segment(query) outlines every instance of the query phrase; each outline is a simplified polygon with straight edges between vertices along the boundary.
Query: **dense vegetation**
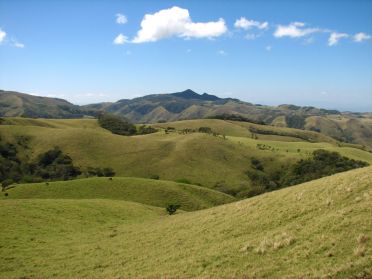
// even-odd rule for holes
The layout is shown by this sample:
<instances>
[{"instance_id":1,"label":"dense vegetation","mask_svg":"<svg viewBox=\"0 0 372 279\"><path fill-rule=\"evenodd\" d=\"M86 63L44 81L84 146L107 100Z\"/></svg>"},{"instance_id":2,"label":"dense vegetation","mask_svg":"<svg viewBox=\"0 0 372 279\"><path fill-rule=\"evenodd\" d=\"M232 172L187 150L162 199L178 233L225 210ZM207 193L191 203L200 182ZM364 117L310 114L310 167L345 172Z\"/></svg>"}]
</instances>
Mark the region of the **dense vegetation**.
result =
<instances>
[{"instance_id":1,"label":"dense vegetation","mask_svg":"<svg viewBox=\"0 0 372 279\"><path fill-rule=\"evenodd\" d=\"M286 186L298 184L308 181L331 175L337 173L363 167L368 166L368 163L359 160L355 160L342 156L336 152L331 152L324 150L317 150L313 152L312 158L301 160L292 166L286 174L281 178L282 182L281 184Z\"/></svg>"},{"instance_id":2,"label":"dense vegetation","mask_svg":"<svg viewBox=\"0 0 372 279\"><path fill-rule=\"evenodd\" d=\"M306 182L337 173L368 166L368 163L359 160L355 160L342 156L338 153L325 150L315 150L310 158L306 159L302 159L292 165L285 167L280 170L270 173L265 171L264 167L261 161L255 158L252 158L251 165L252 170L248 170L246 173L252 182L253 189L240 193L240 196L247 197L256 195L281 188Z\"/></svg>"},{"instance_id":3,"label":"dense vegetation","mask_svg":"<svg viewBox=\"0 0 372 279\"><path fill-rule=\"evenodd\" d=\"M156 129L150 126L142 125L138 127L138 129L137 130L136 126L124 118L120 116L111 114L103 113L104 114L100 114L98 118L98 122L101 127L110 131L114 134L122 135L127 136L146 134L148 134L153 133L157 131Z\"/></svg>"},{"instance_id":4,"label":"dense vegetation","mask_svg":"<svg viewBox=\"0 0 372 279\"><path fill-rule=\"evenodd\" d=\"M110 131L115 134L128 136L136 134L137 131L135 125L134 125L122 117L116 115L108 114L104 113L106 114L101 114L98 118L98 122L101 127Z\"/></svg>"},{"instance_id":5,"label":"dense vegetation","mask_svg":"<svg viewBox=\"0 0 372 279\"><path fill-rule=\"evenodd\" d=\"M0 141L0 182L3 188L14 183L25 182L36 182L44 180L66 180L75 178L82 173L79 168L73 165L71 157L63 153L61 149L57 147L39 155L36 160L31 161L26 158L21 158L19 155L19 150L22 146Z\"/></svg>"}]
</instances>

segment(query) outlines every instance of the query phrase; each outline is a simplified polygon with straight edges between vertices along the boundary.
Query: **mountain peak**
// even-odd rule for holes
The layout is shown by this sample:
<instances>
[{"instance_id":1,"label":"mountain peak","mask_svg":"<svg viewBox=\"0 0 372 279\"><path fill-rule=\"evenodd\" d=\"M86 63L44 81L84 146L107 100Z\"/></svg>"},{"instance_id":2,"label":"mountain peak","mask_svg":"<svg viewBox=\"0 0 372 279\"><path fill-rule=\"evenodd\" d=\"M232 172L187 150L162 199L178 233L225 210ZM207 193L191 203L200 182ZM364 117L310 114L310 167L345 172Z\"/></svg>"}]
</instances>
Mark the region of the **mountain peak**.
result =
<instances>
[{"instance_id":1,"label":"mountain peak","mask_svg":"<svg viewBox=\"0 0 372 279\"><path fill-rule=\"evenodd\" d=\"M190 89L186 89L188 90L184 90L184 91L171 94L171 95L185 99L195 99L208 101L212 101L219 100L220 98L216 96L207 94L208 93L199 94Z\"/></svg>"}]
</instances>

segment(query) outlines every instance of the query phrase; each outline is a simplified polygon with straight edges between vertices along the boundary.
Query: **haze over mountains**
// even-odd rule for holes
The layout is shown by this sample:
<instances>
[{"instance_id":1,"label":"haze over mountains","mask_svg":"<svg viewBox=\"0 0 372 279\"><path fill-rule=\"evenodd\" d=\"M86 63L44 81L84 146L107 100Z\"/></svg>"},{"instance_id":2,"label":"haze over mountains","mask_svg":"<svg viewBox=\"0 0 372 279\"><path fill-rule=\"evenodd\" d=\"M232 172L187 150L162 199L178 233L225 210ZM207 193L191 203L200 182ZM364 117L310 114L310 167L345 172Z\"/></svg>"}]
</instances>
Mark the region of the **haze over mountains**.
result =
<instances>
[{"instance_id":1,"label":"haze over mountains","mask_svg":"<svg viewBox=\"0 0 372 279\"><path fill-rule=\"evenodd\" d=\"M293 105L265 106L250 103L231 98L221 98L206 93L198 94L192 90L188 89L181 92L165 94L154 94L132 99L123 99L116 102L106 102L79 106L62 99L36 96L12 91L0 91L0 116L14 116L45 118L78 118L86 116L95 116L101 112L113 113L124 117L134 123L152 123L191 119L209 118L239 116L241 120L283 127L295 128L316 131L342 141L359 144L372 147L372 118L371 113L360 113L340 112L336 110L329 110L312 107L301 107Z\"/></svg>"}]
</instances>

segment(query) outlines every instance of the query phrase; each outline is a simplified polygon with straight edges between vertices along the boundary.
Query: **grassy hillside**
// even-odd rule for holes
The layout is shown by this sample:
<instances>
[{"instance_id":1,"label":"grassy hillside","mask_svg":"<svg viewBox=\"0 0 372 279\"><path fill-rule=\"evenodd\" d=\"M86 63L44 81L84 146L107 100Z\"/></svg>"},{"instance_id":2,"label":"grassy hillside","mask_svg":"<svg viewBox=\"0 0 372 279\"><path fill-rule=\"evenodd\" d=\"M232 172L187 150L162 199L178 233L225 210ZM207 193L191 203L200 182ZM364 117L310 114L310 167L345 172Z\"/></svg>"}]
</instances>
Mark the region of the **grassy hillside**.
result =
<instances>
[{"instance_id":1,"label":"grassy hillside","mask_svg":"<svg viewBox=\"0 0 372 279\"><path fill-rule=\"evenodd\" d=\"M92 178L44 183L24 184L19 185L7 191L9 195L6 199L106 199L130 201L164 208L171 203L181 205L182 210L190 211L214 206L234 201L232 197L222 193L201 187L167 181L163 181L148 179L115 177L111 179L105 178Z\"/></svg>"},{"instance_id":2,"label":"grassy hillside","mask_svg":"<svg viewBox=\"0 0 372 279\"><path fill-rule=\"evenodd\" d=\"M74 105L65 100L57 98L41 97L17 92L0 90L0 116L16 116L35 117L58 118L72 118L81 117L86 113L81 110L79 106Z\"/></svg>"},{"instance_id":3,"label":"grassy hillside","mask_svg":"<svg viewBox=\"0 0 372 279\"><path fill-rule=\"evenodd\" d=\"M36 277L121 278L322 278L369 278L371 274L371 250L372 224L371 220L372 166L340 174L233 203L204 210L167 216L155 208L121 201L101 200L1 200L0 222L6 224L0 232L0 261L0 278Z\"/></svg>"},{"instance_id":4,"label":"grassy hillside","mask_svg":"<svg viewBox=\"0 0 372 279\"><path fill-rule=\"evenodd\" d=\"M165 134L163 129L153 134L129 137L114 135L108 131L99 127L94 119L55 120L7 118L7 124L13 125L0 125L0 136L4 141L15 142L21 136L26 136L29 140L27 149L22 150L24 156L29 156L31 159L57 145L74 160L74 164L82 168L91 167L110 167L114 169L117 176L124 176L149 178L154 175L158 175L163 180L175 180L186 179L193 184L198 184L211 188L221 187L237 191L250 188L250 180L245 172L251 168L251 158L259 158L268 172L273 172L293 163L299 159L308 157L314 149L320 148L341 153L342 155L372 163L372 154L352 147L342 147L334 140L317 133L286 128L282 128L245 123L219 120L191 120L160 124L155 127L175 127L175 131ZM195 129L206 126L219 133L227 135L225 139L202 133L194 133L182 134L181 130L186 128ZM248 130L251 126L265 130L272 129L275 135L255 134L258 139L252 139L252 133ZM304 135L320 142L309 142L304 140ZM260 145L266 146L261 149Z\"/></svg>"}]
</instances>

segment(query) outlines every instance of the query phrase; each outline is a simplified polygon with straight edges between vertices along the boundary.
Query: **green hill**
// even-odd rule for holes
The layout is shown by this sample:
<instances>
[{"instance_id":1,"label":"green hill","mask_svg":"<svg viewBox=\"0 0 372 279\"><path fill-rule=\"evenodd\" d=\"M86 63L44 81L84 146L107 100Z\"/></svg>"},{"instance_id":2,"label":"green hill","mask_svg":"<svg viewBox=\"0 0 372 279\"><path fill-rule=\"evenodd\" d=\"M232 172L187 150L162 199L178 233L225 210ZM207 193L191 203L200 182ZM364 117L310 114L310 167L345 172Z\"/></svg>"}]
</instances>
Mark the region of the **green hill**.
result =
<instances>
[{"instance_id":1,"label":"green hill","mask_svg":"<svg viewBox=\"0 0 372 279\"><path fill-rule=\"evenodd\" d=\"M65 100L57 98L53 98L36 96L17 92L0 90L0 116L8 116L6 117L15 116L34 117L57 118L75 118L84 116L86 113L81 110L79 106L72 104Z\"/></svg>"},{"instance_id":2,"label":"green hill","mask_svg":"<svg viewBox=\"0 0 372 279\"><path fill-rule=\"evenodd\" d=\"M92 178L44 183L25 184L21 184L7 191L9 195L6 199L103 199L122 200L135 202L164 208L171 203L181 205L181 209L188 211L206 208L234 201L234 198L223 193L197 186L166 181L138 178L131 178L115 177L111 180L108 178Z\"/></svg>"},{"instance_id":3,"label":"green hill","mask_svg":"<svg viewBox=\"0 0 372 279\"><path fill-rule=\"evenodd\" d=\"M167 216L162 211L152 207L116 200L41 200L37 199L23 200L1 200L0 222L5 225L0 232L0 278L36 277L77 278L234 278L371 278L371 245L372 229L371 217L372 166L339 174L241 201L204 210Z\"/></svg>"},{"instance_id":4,"label":"green hill","mask_svg":"<svg viewBox=\"0 0 372 279\"><path fill-rule=\"evenodd\" d=\"M371 138L372 134L371 117L369 113L343 113L336 110L321 109L307 106L303 107L292 105L266 106L246 102L231 98L220 98L216 96L207 94L198 94L189 89L181 92L149 95L132 99L123 99L113 103L107 102L82 106L74 105L62 99L42 97L16 92L0 90L0 116L12 116L58 118L80 118L86 116L95 116L102 111L120 115L135 123L147 123L168 122L187 119L195 119L223 117L237 117L246 118L249 122L262 123L282 127L287 127L320 132L329 137L346 142L363 145L372 149Z\"/></svg>"},{"instance_id":5,"label":"green hill","mask_svg":"<svg viewBox=\"0 0 372 279\"><path fill-rule=\"evenodd\" d=\"M180 180L230 193L243 192L251 188L251 182L246 172L252 169L251 159L260 159L267 173L273 173L293 164L299 160L308 158L315 149L323 149L337 152L353 159L362 160L372 164L372 153L356 148L352 145L346 146L330 138L315 132L253 124L242 122L218 120L214 119L191 120L160 124L154 125L159 128L172 127L176 129L166 134L162 128L156 133L145 135L128 137L115 135L106 130L99 127L95 119L48 120L39 119L7 118L5 123L0 126L0 136L3 141L16 143L21 139L27 139L27 148L19 147L21 157L28 157L33 161L40 153L45 152L57 145L73 159L74 164L84 169L88 167L113 168L117 176L123 176L149 178L155 175L159 176L161 180ZM193 129L197 130L201 127L209 127L221 135L215 136L197 132L182 133L182 129ZM250 128L256 128L253 139ZM263 130L263 135L256 132ZM224 140L221 134L226 135Z\"/></svg>"}]
</instances>

